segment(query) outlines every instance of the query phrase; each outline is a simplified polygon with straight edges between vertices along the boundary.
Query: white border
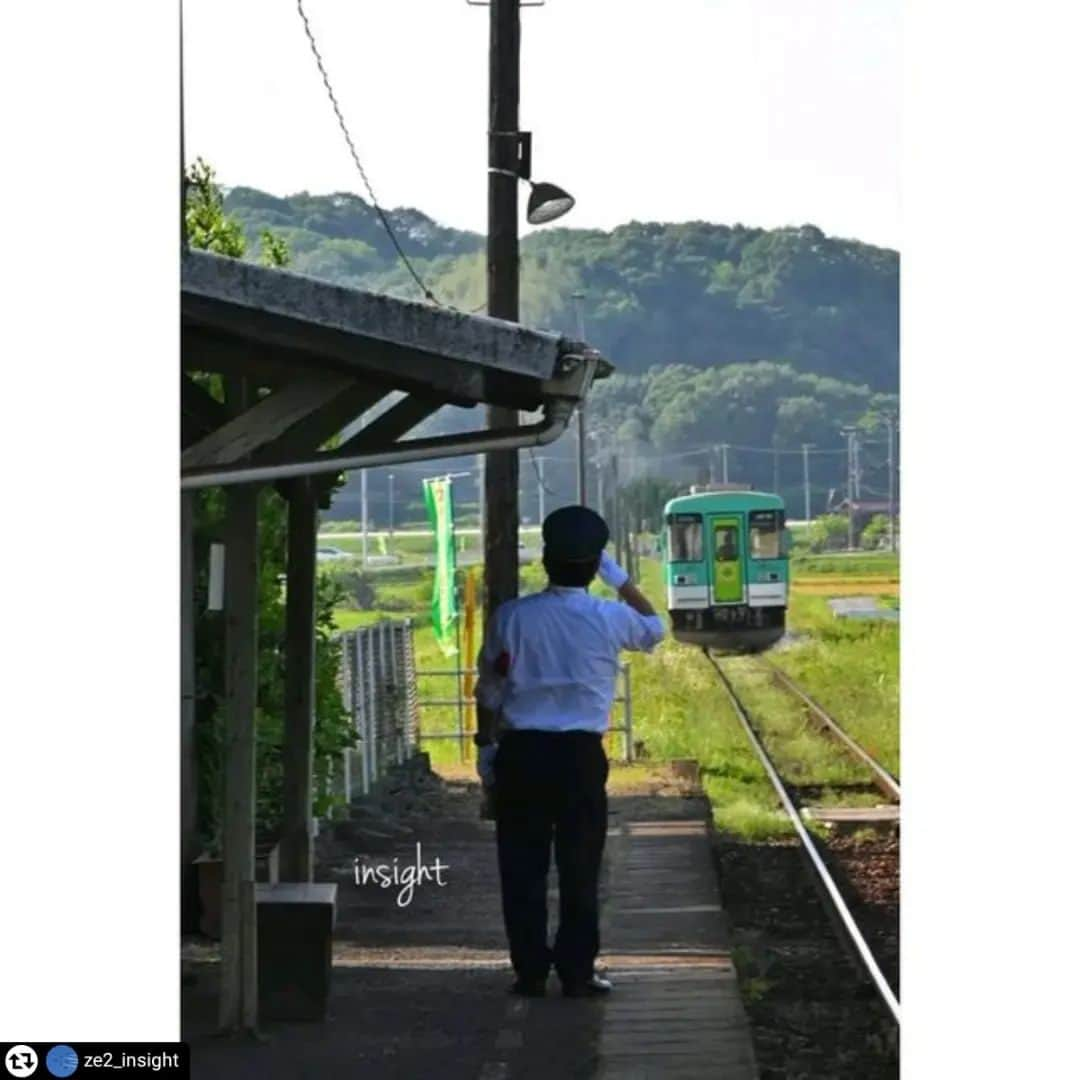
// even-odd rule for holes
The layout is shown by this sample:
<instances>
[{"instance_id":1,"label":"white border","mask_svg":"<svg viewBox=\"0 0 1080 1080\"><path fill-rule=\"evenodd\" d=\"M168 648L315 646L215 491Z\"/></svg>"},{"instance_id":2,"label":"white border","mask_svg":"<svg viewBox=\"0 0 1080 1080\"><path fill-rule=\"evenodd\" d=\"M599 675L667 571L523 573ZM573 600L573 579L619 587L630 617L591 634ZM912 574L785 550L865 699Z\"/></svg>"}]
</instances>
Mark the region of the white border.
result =
<instances>
[{"instance_id":1,"label":"white border","mask_svg":"<svg viewBox=\"0 0 1080 1080\"><path fill-rule=\"evenodd\" d=\"M1 204L4 209L4 352L0 454L4 473L2 711L0 811L5 883L0 935L0 1040L165 1040L179 1038L178 889L178 278L179 200L177 7L129 0L125 3L13 5L6 9L0 59L0 95L5 103Z\"/></svg>"},{"instance_id":2,"label":"white border","mask_svg":"<svg viewBox=\"0 0 1080 1080\"><path fill-rule=\"evenodd\" d=\"M1077 404L1077 178L1073 103L1079 98L1072 5L1045 2L1026 5L909 0L905 7L904 228L902 267L903 735L903 1064L905 1077L1063 1076L1075 1060L1076 877L1076 698L1067 680L1076 671ZM1056 583L1049 596L1041 586L1050 575Z\"/></svg>"}]
</instances>

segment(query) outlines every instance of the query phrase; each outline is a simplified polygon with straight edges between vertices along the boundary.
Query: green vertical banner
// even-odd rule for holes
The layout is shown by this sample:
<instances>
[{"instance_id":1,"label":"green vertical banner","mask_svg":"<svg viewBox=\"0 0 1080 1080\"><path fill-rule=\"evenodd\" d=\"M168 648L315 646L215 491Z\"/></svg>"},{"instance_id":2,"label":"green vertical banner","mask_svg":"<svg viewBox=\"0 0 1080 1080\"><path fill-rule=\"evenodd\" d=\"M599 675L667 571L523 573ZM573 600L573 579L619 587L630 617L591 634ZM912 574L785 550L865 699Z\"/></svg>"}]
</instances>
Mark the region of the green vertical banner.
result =
<instances>
[{"instance_id":1,"label":"green vertical banner","mask_svg":"<svg viewBox=\"0 0 1080 1080\"><path fill-rule=\"evenodd\" d=\"M423 483L426 506L435 538L435 569L432 605L432 622L437 642L446 657L457 654L456 637L457 601L456 596L456 567L452 483L451 479L425 479Z\"/></svg>"}]
</instances>

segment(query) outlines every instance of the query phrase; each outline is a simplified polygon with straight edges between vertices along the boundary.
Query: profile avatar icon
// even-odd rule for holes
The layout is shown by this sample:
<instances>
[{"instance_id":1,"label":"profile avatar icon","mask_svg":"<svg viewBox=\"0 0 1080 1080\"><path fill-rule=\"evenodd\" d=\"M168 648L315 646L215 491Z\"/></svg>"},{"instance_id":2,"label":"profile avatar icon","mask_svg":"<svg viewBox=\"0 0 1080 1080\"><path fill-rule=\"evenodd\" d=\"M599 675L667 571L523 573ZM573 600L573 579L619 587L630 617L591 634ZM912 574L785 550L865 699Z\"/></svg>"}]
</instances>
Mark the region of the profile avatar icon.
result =
<instances>
[{"instance_id":1,"label":"profile avatar icon","mask_svg":"<svg viewBox=\"0 0 1080 1080\"><path fill-rule=\"evenodd\" d=\"M55 1077L64 1078L71 1076L77 1069L79 1062L77 1053L69 1045L61 1044L51 1048L46 1057L46 1066L50 1074Z\"/></svg>"}]
</instances>

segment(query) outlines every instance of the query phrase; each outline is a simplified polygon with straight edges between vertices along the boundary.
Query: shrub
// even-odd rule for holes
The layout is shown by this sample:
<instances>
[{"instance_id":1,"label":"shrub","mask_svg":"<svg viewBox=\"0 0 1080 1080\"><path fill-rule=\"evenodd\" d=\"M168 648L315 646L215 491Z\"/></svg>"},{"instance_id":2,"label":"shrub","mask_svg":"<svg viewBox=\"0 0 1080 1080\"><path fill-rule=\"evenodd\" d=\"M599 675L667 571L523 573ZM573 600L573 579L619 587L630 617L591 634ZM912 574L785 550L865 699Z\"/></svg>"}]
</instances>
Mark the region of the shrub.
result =
<instances>
[{"instance_id":1,"label":"shrub","mask_svg":"<svg viewBox=\"0 0 1080 1080\"><path fill-rule=\"evenodd\" d=\"M848 531L848 520L846 516L837 514L831 514L819 517L812 522L807 531L808 547L813 552L819 552L829 550L836 550L846 547Z\"/></svg>"},{"instance_id":2,"label":"shrub","mask_svg":"<svg viewBox=\"0 0 1080 1080\"><path fill-rule=\"evenodd\" d=\"M884 545L889 529L889 520L887 515L879 514L873 517L863 530L860 540L860 546L867 550L876 550Z\"/></svg>"}]
</instances>

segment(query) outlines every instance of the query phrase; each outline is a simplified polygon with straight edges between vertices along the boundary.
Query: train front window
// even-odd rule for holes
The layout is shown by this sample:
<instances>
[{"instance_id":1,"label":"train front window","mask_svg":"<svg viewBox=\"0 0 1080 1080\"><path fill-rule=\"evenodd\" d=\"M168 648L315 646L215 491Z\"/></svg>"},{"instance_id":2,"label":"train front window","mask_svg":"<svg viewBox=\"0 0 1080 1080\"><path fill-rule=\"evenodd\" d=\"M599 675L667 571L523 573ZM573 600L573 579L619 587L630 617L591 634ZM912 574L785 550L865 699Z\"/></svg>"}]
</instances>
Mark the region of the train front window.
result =
<instances>
[{"instance_id":1,"label":"train front window","mask_svg":"<svg viewBox=\"0 0 1080 1080\"><path fill-rule=\"evenodd\" d=\"M732 562L738 560L738 533L736 525L723 524L715 526L714 541L715 562Z\"/></svg>"},{"instance_id":2,"label":"train front window","mask_svg":"<svg viewBox=\"0 0 1080 1080\"><path fill-rule=\"evenodd\" d=\"M778 511L752 511L749 516L750 555L755 559L777 559L782 557L783 514Z\"/></svg>"},{"instance_id":3,"label":"train front window","mask_svg":"<svg viewBox=\"0 0 1080 1080\"><path fill-rule=\"evenodd\" d=\"M668 543L670 562L700 562L703 557L703 524L699 515L672 515L669 519Z\"/></svg>"}]
</instances>

